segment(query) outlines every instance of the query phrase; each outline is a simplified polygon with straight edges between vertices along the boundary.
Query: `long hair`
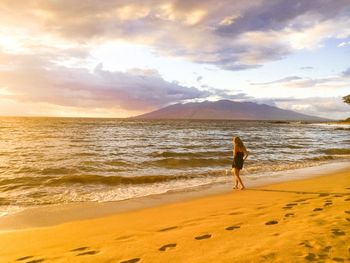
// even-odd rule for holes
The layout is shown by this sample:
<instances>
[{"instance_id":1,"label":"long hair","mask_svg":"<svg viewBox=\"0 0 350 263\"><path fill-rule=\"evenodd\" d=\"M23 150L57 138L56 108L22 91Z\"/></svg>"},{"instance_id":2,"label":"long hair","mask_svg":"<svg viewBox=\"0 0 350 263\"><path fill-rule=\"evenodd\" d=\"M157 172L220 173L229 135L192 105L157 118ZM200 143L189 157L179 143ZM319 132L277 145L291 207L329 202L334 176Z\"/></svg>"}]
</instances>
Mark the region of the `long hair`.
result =
<instances>
[{"instance_id":1,"label":"long hair","mask_svg":"<svg viewBox=\"0 0 350 263\"><path fill-rule=\"evenodd\" d=\"M242 149L240 150L246 149L242 140L238 137L234 137L234 146L238 148L236 149Z\"/></svg>"}]
</instances>

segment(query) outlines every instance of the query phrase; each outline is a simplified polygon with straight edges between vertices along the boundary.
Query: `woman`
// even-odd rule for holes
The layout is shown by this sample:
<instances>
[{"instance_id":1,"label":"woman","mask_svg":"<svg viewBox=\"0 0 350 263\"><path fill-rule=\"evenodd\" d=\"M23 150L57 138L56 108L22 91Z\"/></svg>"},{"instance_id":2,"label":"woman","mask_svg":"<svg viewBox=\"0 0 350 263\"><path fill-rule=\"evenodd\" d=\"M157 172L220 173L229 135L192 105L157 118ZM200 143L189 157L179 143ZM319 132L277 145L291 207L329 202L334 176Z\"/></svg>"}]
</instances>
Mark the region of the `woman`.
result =
<instances>
[{"instance_id":1,"label":"woman","mask_svg":"<svg viewBox=\"0 0 350 263\"><path fill-rule=\"evenodd\" d=\"M231 173L235 176L235 180L236 184L235 183L234 189L237 189L239 183L241 186L241 190L245 188L239 175L240 171L243 167L243 162L247 159L248 155L248 153L242 141L239 137L234 137L233 140L234 149L233 150L233 160Z\"/></svg>"}]
</instances>

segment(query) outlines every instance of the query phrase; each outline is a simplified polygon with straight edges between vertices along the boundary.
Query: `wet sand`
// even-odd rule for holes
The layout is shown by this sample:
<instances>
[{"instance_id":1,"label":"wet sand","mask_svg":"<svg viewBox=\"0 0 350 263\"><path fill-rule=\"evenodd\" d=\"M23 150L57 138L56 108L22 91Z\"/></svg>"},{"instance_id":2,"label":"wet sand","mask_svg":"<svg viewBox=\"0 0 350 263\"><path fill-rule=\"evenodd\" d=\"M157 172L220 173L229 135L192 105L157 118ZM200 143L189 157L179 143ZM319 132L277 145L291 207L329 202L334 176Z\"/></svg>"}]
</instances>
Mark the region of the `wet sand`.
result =
<instances>
[{"instance_id":1,"label":"wet sand","mask_svg":"<svg viewBox=\"0 0 350 263\"><path fill-rule=\"evenodd\" d=\"M146 207L102 217L68 222L58 225L9 231L0 233L0 262L158 262L321 262L346 262L350 260L350 170L346 169L317 177L256 187L243 191L233 190L228 193L169 203L152 207Z\"/></svg>"}]
</instances>

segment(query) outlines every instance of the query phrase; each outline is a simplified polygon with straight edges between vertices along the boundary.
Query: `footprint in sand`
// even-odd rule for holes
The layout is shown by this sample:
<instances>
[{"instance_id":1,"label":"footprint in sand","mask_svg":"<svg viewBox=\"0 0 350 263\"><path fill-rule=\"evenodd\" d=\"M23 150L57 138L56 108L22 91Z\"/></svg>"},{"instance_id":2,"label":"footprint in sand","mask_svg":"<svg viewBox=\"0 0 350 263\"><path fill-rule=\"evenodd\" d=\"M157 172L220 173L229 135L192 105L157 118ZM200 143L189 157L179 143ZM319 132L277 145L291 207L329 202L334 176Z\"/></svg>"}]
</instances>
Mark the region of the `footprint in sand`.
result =
<instances>
[{"instance_id":1,"label":"footprint in sand","mask_svg":"<svg viewBox=\"0 0 350 263\"><path fill-rule=\"evenodd\" d=\"M311 261L316 261L316 255L313 253L308 253L308 255L304 257L306 260Z\"/></svg>"},{"instance_id":2,"label":"footprint in sand","mask_svg":"<svg viewBox=\"0 0 350 263\"><path fill-rule=\"evenodd\" d=\"M329 252L332 247L333 246L327 246L323 248L322 251L325 252Z\"/></svg>"},{"instance_id":3,"label":"footprint in sand","mask_svg":"<svg viewBox=\"0 0 350 263\"><path fill-rule=\"evenodd\" d=\"M115 240L119 240L119 241L128 239L132 237L132 235L124 235L126 236L122 236L115 238Z\"/></svg>"},{"instance_id":4,"label":"footprint in sand","mask_svg":"<svg viewBox=\"0 0 350 263\"><path fill-rule=\"evenodd\" d=\"M344 262L344 259L342 258L335 257L331 259L334 261L339 262Z\"/></svg>"},{"instance_id":5,"label":"footprint in sand","mask_svg":"<svg viewBox=\"0 0 350 263\"><path fill-rule=\"evenodd\" d=\"M27 256L23 257L16 259L16 261L23 261L29 259L31 259L35 256ZM26 262L27 263L37 263L42 262L45 260L43 259L34 259Z\"/></svg>"},{"instance_id":6,"label":"footprint in sand","mask_svg":"<svg viewBox=\"0 0 350 263\"><path fill-rule=\"evenodd\" d=\"M326 254L318 254L318 256L317 254L318 258L324 260L328 258L328 255Z\"/></svg>"},{"instance_id":7,"label":"footprint in sand","mask_svg":"<svg viewBox=\"0 0 350 263\"><path fill-rule=\"evenodd\" d=\"M332 234L336 236L344 236L345 234L345 232L338 229L332 229Z\"/></svg>"},{"instance_id":8,"label":"footprint in sand","mask_svg":"<svg viewBox=\"0 0 350 263\"><path fill-rule=\"evenodd\" d=\"M226 227L225 229L229 231L231 231L235 229L239 229L241 227L237 225L233 225L233 226Z\"/></svg>"},{"instance_id":9,"label":"footprint in sand","mask_svg":"<svg viewBox=\"0 0 350 263\"><path fill-rule=\"evenodd\" d=\"M343 212L346 212L344 213L350 214L350 210L347 210Z\"/></svg>"},{"instance_id":10,"label":"footprint in sand","mask_svg":"<svg viewBox=\"0 0 350 263\"><path fill-rule=\"evenodd\" d=\"M333 205L333 202L331 201L326 201L324 204L324 206L328 206Z\"/></svg>"},{"instance_id":11,"label":"footprint in sand","mask_svg":"<svg viewBox=\"0 0 350 263\"><path fill-rule=\"evenodd\" d=\"M227 215L239 215L243 213L241 212L232 212Z\"/></svg>"},{"instance_id":12,"label":"footprint in sand","mask_svg":"<svg viewBox=\"0 0 350 263\"><path fill-rule=\"evenodd\" d=\"M89 247L81 247L77 248L70 250L72 252L83 251L87 249L89 249Z\"/></svg>"},{"instance_id":13,"label":"footprint in sand","mask_svg":"<svg viewBox=\"0 0 350 263\"><path fill-rule=\"evenodd\" d=\"M305 247L310 248L314 248L312 247L314 246L310 245L309 240L306 240L300 243L299 244L299 245L303 245Z\"/></svg>"},{"instance_id":14,"label":"footprint in sand","mask_svg":"<svg viewBox=\"0 0 350 263\"><path fill-rule=\"evenodd\" d=\"M212 235L210 234L207 234L203 235L195 237L196 240L201 240L211 238Z\"/></svg>"},{"instance_id":15,"label":"footprint in sand","mask_svg":"<svg viewBox=\"0 0 350 263\"><path fill-rule=\"evenodd\" d=\"M92 255L96 254L100 251L90 250L92 251L88 251L77 254L76 256Z\"/></svg>"},{"instance_id":16,"label":"footprint in sand","mask_svg":"<svg viewBox=\"0 0 350 263\"><path fill-rule=\"evenodd\" d=\"M309 199L299 199L294 201L295 202L303 202Z\"/></svg>"},{"instance_id":17,"label":"footprint in sand","mask_svg":"<svg viewBox=\"0 0 350 263\"><path fill-rule=\"evenodd\" d=\"M71 252L80 252L82 253L78 253L76 256L92 255L97 254L99 251L92 250L88 251L84 251L90 249L90 247L79 247L71 250L69 251Z\"/></svg>"},{"instance_id":18,"label":"footprint in sand","mask_svg":"<svg viewBox=\"0 0 350 263\"><path fill-rule=\"evenodd\" d=\"M322 208L314 208L313 211L322 211L324 209Z\"/></svg>"},{"instance_id":19,"label":"footprint in sand","mask_svg":"<svg viewBox=\"0 0 350 263\"><path fill-rule=\"evenodd\" d=\"M26 256L16 259L16 261L21 261L32 258L35 256Z\"/></svg>"},{"instance_id":20,"label":"footprint in sand","mask_svg":"<svg viewBox=\"0 0 350 263\"><path fill-rule=\"evenodd\" d=\"M350 218L346 218L346 220L350 222Z\"/></svg>"},{"instance_id":21,"label":"footprint in sand","mask_svg":"<svg viewBox=\"0 0 350 263\"><path fill-rule=\"evenodd\" d=\"M165 251L176 247L178 245L175 243L172 243L164 245L157 250L161 251Z\"/></svg>"},{"instance_id":22,"label":"footprint in sand","mask_svg":"<svg viewBox=\"0 0 350 263\"><path fill-rule=\"evenodd\" d=\"M294 213L289 213L285 214L285 217L289 217L294 216Z\"/></svg>"},{"instance_id":23,"label":"footprint in sand","mask_svg":"<svg viewBox=\"0 0 350 263\"><path fill-rule=\"evenodd\" d=\"M348 198L343 201L350 201L350 198Z\"/></svg>"},{"instance_id":24,"label":"footprint in sand","mask_svg":"<svg viewBox=\"0 0 350 263\"><path fill-rule=\"evenodd\" d=\"M323 193L319 194L319 197L329 196L330 195L326 193Z\"/></svg>"},{"instance_id":25,"label":"footprint in sand","mask_svg":"<svg viewBox=\"0 0 350 263\"><path fill-rule=\"evenodd\" d=\"M140 261L142 259L138 258L132 258L134 259L124 260L126 261L122 261L119 263L135 263Z\"/></svg>"},{"instance_id":26,"label":"footprint in sand","mask_svg":"<svg viewBox=\"0 0 350 263\"><path fill-rule=\"evenodd\" d=\"M163 232L171 230L178 228L178 226L171 226L173 227L169 227L158 230L159 232Z\"/></svg>"},{"instance_id":27,"label":"footprint in sand","mask_svg":"<svg viewBox=\"0 0 350 263\"><path fill-rule=\"evenodd\" d=\"M299 205L296 203L289 203L287 204L283 207L281 208L286 209L292 209L293 207Z\"/></svg>"},{"instance_id":28,"label":"footprint in sand","mask_svg":"<svg viewBox=\"0 0 350 263\"><path fill-rule=\"evenodd\" d=\"M37 263L42 262L45 260L43 259L36 259L34 260L28 261L25 263Z\"/></svg>"},{"instance_id":29,"label":"footprint in sand","mask_svg":"<svg viewBox=\"0 0 350 263\"><path fill-rule=\"evenodd\" d=\"M272 220L267 222L266 221L265 225L271 225L278 224L278 221L274 220Z\"/></svg>"}]
</instances>

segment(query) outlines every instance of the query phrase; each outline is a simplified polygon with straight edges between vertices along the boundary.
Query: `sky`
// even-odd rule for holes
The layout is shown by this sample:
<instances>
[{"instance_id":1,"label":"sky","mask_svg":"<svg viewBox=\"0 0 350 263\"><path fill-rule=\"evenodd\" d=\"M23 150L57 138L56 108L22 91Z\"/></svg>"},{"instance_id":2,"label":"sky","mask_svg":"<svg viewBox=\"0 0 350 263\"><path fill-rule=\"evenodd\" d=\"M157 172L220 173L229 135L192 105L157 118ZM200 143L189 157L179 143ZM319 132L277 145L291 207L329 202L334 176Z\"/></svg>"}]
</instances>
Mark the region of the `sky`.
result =
<instances>
[{"instance_id":1,"label":"sky","mask_svg":"<svg viewBox=\"0 0 350 263\"><path fill-rule=\"evenodd\" d=\"M0 0L0 116L128 117L134 116L176 103L197 102L208 100L212 101L224 99L262 103L306 114L335 119L350 118L350 105L344 104L341 97L350 94L350 0L250 0L182 0L154 1L86 0L82 1L60 0Z\"/></svg>"}]
</instances>

